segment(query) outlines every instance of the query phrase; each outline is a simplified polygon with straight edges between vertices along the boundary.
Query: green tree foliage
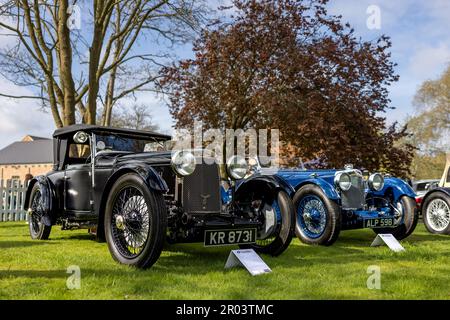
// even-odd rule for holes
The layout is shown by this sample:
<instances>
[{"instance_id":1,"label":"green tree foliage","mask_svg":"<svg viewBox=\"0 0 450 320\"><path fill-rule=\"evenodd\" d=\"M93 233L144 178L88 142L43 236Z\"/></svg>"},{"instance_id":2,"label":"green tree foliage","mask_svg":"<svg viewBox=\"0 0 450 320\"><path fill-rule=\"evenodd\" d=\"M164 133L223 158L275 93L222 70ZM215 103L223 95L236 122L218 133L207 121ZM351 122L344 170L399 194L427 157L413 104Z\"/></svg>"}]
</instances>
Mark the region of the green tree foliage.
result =
<instances>
[{"instance_id":1,"label":"green tree foliage","mask_svg":"<svg viewBox=\"0 0 450 320\"><path fill-rule=\"evenodd\" d=\"M417 147L411 167L411 172L414 178L418 179L431 178L440 178L445 164L445 154L450 152L450 64L438 79L425 81L418 90L414 99L414 104L418 111L417 115L409 119L407 124L408 130L412 135L406 140Z\"/></svg>"}]
</instances>

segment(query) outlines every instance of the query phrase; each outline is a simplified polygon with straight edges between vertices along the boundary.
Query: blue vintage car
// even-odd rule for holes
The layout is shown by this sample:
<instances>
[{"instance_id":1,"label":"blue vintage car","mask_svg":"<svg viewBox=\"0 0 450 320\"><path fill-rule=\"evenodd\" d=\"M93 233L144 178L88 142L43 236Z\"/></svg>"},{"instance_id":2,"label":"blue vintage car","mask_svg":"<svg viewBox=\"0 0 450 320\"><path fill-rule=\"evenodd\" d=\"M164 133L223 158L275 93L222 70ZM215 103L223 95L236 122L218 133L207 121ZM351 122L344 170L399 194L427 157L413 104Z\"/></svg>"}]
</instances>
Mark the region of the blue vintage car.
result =
<instances>
[{"instance_id":1,"label":"blue vintage car","mask_svg":"<svg viewBox=\"0 0 450 320\"><path fill-rule=\"evenodd\" d=\"M418 214L415 199L415 193L407 183L400 179L392 177L384 177L379 173L366 175L351 166L347 166L342 170L279 170L276 175L288 183L292 188L292 197L296 211L296 224L295 231L300 240L307 244L330 245L337 239L341 230L371 228L377 233L391 233L399 240L406 238L414 231L418 221Z\"/></svg>"},{"instance_id":2,"label":"blue vintage car","mask_svg":"<svg viewBox=\"0 0 450 320\"><path fill-rule=\"evenodd\" d=\"M378 173L368 174L354 168L350 165L341 170L329 170L275 169L261 168L257 160L252 166L252 174L273 175L290 188L290 195L294 203L296 214L296 220L295 233L301 241L308 244L331 245L336 241L341 230L369 228L373 229L375 233L391 233L399 240L406 238L413 232L417 224L419 216L415 200L415 194L411 187L403 180Z\"/></svg>"}]
</instances>

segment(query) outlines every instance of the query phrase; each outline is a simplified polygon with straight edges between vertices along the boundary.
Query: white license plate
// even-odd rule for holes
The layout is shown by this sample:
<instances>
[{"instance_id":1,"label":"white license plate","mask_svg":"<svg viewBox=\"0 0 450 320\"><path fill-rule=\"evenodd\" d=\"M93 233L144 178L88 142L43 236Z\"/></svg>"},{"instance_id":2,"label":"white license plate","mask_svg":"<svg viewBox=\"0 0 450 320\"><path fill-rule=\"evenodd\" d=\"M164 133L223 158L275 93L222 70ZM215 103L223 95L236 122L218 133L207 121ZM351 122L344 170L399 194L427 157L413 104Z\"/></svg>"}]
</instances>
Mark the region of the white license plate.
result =
<instances>
[{"instance_id":1,"label":"white license plate","mask_svg":"<svg viewBox=\"0 0 450 320\"><path fill-rule=\"evenodd\" d=\"M255 243L257 233L255 228L249 228L245 229L225 230L205 230L204 246L221 246L225 245L248 244Z\"/></svg>"}]
</instances>

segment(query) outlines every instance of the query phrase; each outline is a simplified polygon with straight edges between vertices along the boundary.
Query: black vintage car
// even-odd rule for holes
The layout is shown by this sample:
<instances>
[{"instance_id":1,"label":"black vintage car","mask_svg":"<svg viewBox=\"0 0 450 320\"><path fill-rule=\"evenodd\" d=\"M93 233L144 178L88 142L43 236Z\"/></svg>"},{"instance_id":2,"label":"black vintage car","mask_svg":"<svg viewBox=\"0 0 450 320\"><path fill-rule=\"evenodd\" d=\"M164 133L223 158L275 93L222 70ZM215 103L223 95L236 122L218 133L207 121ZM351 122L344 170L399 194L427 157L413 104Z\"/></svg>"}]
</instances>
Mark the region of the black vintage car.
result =
<instances>
[{"instance_id":1,"label":"black vintage car","mask_svg":"<svg viewBox=\"0 0 450 320\"><path fill-rule=\"evenodd\" d=\"M165 241L170 243L191 242L204 242L204 246L233 245L254 248L257 252L275 255L281 254L288 246L292 238L294 222L293 205L288 195L289 187L279 177L268 175L248 175L248 166L246 160L236 156L229 159L223 169L204 155L185 150L171 152L165 147L172 137L152 132L84 125L74 125L54 131L54 169L46 175L37 177L30 182L26 196L27 209L30 216L30 234L33 239L48 239L52 226L58 224L65 230L84 228L97 229L97 238L105 240L114 259L121 263L147 269L159 258ZM226 202L222 200L224 193L231 195ZM240 185L236 189L237 179Z\"/></svg>"}]
</instances>

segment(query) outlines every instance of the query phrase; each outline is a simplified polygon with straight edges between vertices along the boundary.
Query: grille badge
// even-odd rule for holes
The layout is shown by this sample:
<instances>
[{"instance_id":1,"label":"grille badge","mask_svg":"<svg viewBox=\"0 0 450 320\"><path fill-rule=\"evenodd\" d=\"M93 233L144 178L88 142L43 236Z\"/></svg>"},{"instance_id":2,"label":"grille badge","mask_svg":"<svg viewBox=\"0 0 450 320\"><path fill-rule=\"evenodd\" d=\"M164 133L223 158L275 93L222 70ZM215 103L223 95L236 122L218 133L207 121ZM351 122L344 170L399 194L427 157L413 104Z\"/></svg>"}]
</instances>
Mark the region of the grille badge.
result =
<instances>
[{"instance_id":1,"label":"grille badge","mask_svg":"<svg viewBox=\"0 0 450 320\"><path fill-rule=\"evenodd\" d=\"M201 194L200 195L201 199L202 197L202 206L204 210L207 208L207 203L208 199L212 196L209 194L205 194L207 195Z\"/></svg>"}]
</instances>

